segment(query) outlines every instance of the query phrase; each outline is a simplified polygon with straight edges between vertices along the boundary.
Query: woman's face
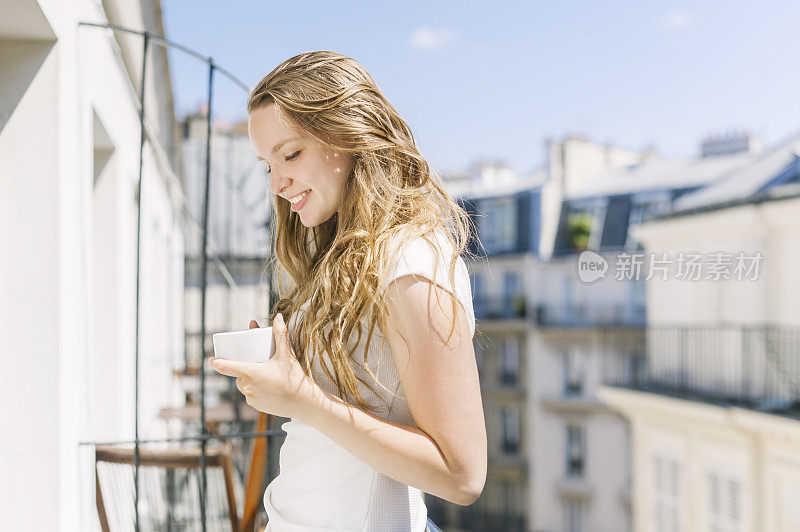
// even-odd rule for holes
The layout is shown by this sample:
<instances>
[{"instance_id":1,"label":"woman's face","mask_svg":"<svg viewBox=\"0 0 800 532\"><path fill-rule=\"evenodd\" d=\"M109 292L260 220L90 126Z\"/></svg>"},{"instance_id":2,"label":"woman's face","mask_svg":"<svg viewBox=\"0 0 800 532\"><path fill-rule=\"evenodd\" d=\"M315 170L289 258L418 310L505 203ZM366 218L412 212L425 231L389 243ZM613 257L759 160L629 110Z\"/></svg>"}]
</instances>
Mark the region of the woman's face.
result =
<instances>
[{"instance_id":1,"label":"woman's face","mask_svg":"<svg viewBox=\"0 0 800 532\"><path fill-rule=\"evenodd\" d=\"M273 102L250 113L248 128L250 140L256 151L258 159L264 162L269 170L269 184L271 192L281 197L278 201L288 201L304 192L309 191L305 198L290 207L299 214L302 225L309 228L316 226L328 220L339 211L345 180L353 169L354 161L353 156L326 148L305 132L290 125L288 120Z\"/></svg>"}]
</instances>

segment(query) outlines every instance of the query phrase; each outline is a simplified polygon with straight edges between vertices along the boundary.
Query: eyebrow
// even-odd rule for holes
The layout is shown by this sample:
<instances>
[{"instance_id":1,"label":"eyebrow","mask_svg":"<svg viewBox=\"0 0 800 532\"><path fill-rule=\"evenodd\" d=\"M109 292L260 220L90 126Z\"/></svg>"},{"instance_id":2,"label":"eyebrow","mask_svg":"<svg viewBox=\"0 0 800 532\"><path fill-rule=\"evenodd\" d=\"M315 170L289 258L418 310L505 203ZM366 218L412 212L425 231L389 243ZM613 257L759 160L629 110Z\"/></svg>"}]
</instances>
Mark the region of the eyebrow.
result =
<instances>
[{"instance_id":1,"label":"eyebrow","mask_svg":"<svg viewBox=\"0 0 800 532\"><path fill-rule=\"evenodd\" d=\"M280 148L285 144L291 141L296 140L303 140L299 137L295 137L295 138L286 139L277 143L273 148L271 152L273 154ZM258 161L259 160L264 161L264 159L259 156L257 156Z\"/></svg>"}]
</instances>

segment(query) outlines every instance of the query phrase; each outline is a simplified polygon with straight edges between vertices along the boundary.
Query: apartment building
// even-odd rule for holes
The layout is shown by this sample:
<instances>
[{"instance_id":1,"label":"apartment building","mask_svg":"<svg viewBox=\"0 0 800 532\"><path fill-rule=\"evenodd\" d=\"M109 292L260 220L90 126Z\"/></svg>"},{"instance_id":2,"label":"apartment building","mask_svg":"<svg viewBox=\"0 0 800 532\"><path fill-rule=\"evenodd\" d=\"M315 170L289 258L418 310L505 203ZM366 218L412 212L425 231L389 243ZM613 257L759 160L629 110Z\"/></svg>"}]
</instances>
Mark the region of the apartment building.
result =
<instances>
[{"instance_id":1,"label":"apartment building","mask_svg":"<svg viewBox=\"0 0 800 532\"><path fill-rule=\"evenodd\" d=\"M550 257L538 266L532 378L538 389L531 411L534 438L533 473L533 530L634 530L631 515L630 429L626 421L596 397L608 366L628 357L627 345L609 343L609 332L619 328L631 331L641 330L646 321L646 286L643 279L619 274L623 261L642 248L630 230L660 213L670 212L687 194L701 190L730 172L744 167L759 157L757 141L727 146L716 140L714 156L702 149L700 158L666 158L649 149L637 154L625 152L604 159L617 162L597 170L568 161L598 159L597 148L569 139L556 150L552 172L562 193L558 222L553 225L552 247L541 254ZM596 279L583 279L580 260L584 251L605 263L608 270ZM561 461L548 460L556 448Z\"/></svg>"},{"instance_id":2,"label":"apartment building","mask_svg":"<svg viewBox=\"0 0 800 532\"><path fill-rule=\"evenodd\" d=\"M481 383L488 438L488 472L483 494L472 506L459 507L427 494L426 503L434 521L448 531L528 531L529 442L526 428L529 318L528 294L538 252L541 171L523 178L501 163L484 161L476 164L467 176L447 183L449 190L475 219L485 250L476 248L474 241L470 250L483 258L469 263L476 324L474 345ZM490 188L495 194L484 194Z\"/></svg>"},{"instance_id":3,"label":"apartment building","mask_svg":"<svg viewBox=\"0 0 800 532\"><path fill-rule=\"evenodd\" d=\"M252 318L264 326L269 304L269 281L265 271L267 257L270 252L269 229L271 206L269 197L268 180L263 163L258 161L249 139L246 120L235 124L213 124L210 144L211 162L209 181L208 233L210 258L207 266L206 317L207 350L214 332L246 329ZM182 386L198 389L197 366L200 359L200 344L199 340L201 301L200 279L202 234L198 227L187 236L185 298L186 359L183 364ZM189 211L195 220L202 220L205 197L205 162L207 109L201 108L187 116L181 121L183 165L186 178L186 192ZM209 400L217 401L216 392L228 388L230 379L212 371L205 380L213 389Z\"/></svg>"},{"instance_id":4,"label":"apartment building","mask_svg":"<svg viewBox=\"0 0 800 532\"><path fill-rule=\"evenodd\" d=\"M631 354L628 360L610 367L599 397L631 421L634 528L638 531L695 531L706 530L774 532L800 529L797 502L800 492L800 308L796 302L800 287L796 273L800 252L800 137L793 137L701 190L685 196L676 203L675 210L640 226L635 233L647 252L668 260L664 273L647 281L647 328L636 334L618 329L608 341ZM687 254L698 255L696 275L687 267Z\"/></svg>"},{"instance_id":5,"label":"apartment building","mask_svg":"<svg viewBox=\"0 0 800 532\"><path fill-rule=\"evenodd\" d=\"M483 257L469 264L478 332L474 343L483 385L490 453L487 495L465 510L439 511L449 530L631 530L630 434L627 421L596 397L608 362L627 355L609 350L608 328L623 326L641 330L646 320L646 284L633 279L617 279L613 274L618 254L642 249L628 229L658 214L672 210L678 200L757 158L759 149L755 142L733 149L718 148L714 156L681 159L665 158L649 150L638 152L597 145L581 137L548 142L546 165L526 178L515 177L501 164L482 164L471 180L463 177L450 189L475 218L483 249L471 249ZM608 263L611 272L594 282L583 282L578 274L578 258L583 250L591 250Z\"/></svg>"}]
</instances>

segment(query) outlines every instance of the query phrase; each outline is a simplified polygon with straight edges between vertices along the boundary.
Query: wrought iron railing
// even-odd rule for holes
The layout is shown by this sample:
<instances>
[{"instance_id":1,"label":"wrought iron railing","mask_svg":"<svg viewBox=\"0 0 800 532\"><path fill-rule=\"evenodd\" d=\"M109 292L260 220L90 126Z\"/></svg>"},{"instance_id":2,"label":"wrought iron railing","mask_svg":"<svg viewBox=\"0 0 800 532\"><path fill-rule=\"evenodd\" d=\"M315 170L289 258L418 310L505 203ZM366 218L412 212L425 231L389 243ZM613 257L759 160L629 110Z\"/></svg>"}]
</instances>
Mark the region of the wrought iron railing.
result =
<instances>
[{"instance_id":1,"label":"wrought iron railing","mask_svg":"<svg viewBox=\"0 0 800 532\"><path fill-rule=\"evenodd\" d=\"M467 530L486 532L525 532L526 528L526 522L525 517L521 513L515 512L504 513L500 512L492 512L479 508L470 507L465 507L459 515L460 519L460 527Z\"/></svg>"},{"instance_id":2,"label":"wrought iron railing","mask_svg":"<svg viewBox=\"0 0 800 532\"><path fill-rule=\"evenodd\" d=\"M460 506L428 494L425 499L428 512L428 517L444 531L453 528L465 530L487 532L526 532L526 521L524 513L520 511L510 512L492 511L485 508L486 501L480 499L469 506ZM522 497L520 492L515 496Z\"/></svg>"},{"instance_id":3,"label":"wrought iron railing","mask_svg":"<svg viewBox=\"0 0 800 532\"><path fill-rule=\"evenodd\" d=\"M476 319L515 319L526 318L529 314L526 298L521 294L507 297L499 297L477 296L473 298L473 306Z\"/></svg>"},{"instance_id":4,"label":"wrought iron railing","mask_svg":"<svg viewBox=\"0 0 800 532\"><path fill-rule=\"evenodd\" d=\"M535 317L537 325L541 327L560 327L571 328L604 327L617 325L622 326L643 326L646 321L646 307L640 304L596 305L591 304L562 306L545 304L538 304L535 309Z\"/></svg>"},{"instance_id":5,"label":"wrought iron railing","mask_svg":"<svg viewBox=\"0 0 800 532\"><path fill-rule=\"evenodd\" d=\"M116 457L117 474L111 476L110 483L103 489L99 461L95 466L97 494L114 492L117 497L114 501L121 508L120 523L127 529L132 526L137 531L171 529L175 512L182 509L174 491L175 475L165 475L163 481L154 485L142 484L158 477L144 475L152 469L143 470L142 459L156 460L162 469L175 467L157 457L168 455L187 470L185 480L196 477L197 501L184 518L193 520L190 529L206 531L213 516L207 515L216 494L208 489L218 487L217 483L208 484L207 469L214 466L214 460L233 460L232 455L218 458L218 449L207 449L213 440L228 442L256 441L260 438L273 440L284 433L281 429L271 427L269 422L260 430L249 432L233 431L210 434L206 405L206 371L198 371L200 383L200 411L197 434L158 440L144 440L140 433L140 287L142 204L140 200L137 205L136 310L134 357L134 416L133 439L129 441L103 442L93 441L81 442L81 447L95 449L95 458ZM161 146L154 140L145 120L148 52L152 46L166 47L179 50L207 64L207 100L204 185L203 190L202 239L199 276L201 292L199 338L207 339L206 294L209 261L214 261L229 284L235 283L226 266L218 258L209 255L209 195L211 168L211 130L215 74L224 76L245 92L249 91L248 86L219 65L213 59L149 31L140 31L105 23L80 22L78 27L103 29L109 32L140 36L142 45L141 74L137 102L140 129L137 190L136 197L141 199L147 196L142 194L143 158L147 139L158 155ZM190 446L196 447L196 467L176 459L175 454L185 453ZM269 482L269 464L274 462L276 445L265 446L269 456L264 462L268 473L256 477ZM98 510L104 530L110 528L109 515L103 515L110 501L106 499L102 505L98 499ZM229 514L227 520L234 529L237 518L233 506L219 510ZM204 349L195 367L204 368L208 354ZM268 307L272 308L276 295L270 290ZM130 460L125 453L113 450L130 447ZM165 506L160 504L159 493L166 493ZM263 486L247 486L253 490L263 490ZM253 453L260 461L264 454ZM164 524L160 520L164 515L169 519ZM146 461L146 466L151 469L154 465ZM274 238L269 238L270 249ZM243 501L252 506L253 501ZM226 449L235 447L227 444Z\"/></svg>"},{"instance_id":6,"label":"wrought iron railing","mask_svg":"<svg viewBox=\"0 0 800 532\"><path fill-rule=\"evenodd\" d=\"M605 384L724 405L738 406L800 418L800 328L765 325L720 325L716 326L649 326L645 328L611 328L606 330L608 351L605 358L604 379Z\"/></svg>"}]
</instances>

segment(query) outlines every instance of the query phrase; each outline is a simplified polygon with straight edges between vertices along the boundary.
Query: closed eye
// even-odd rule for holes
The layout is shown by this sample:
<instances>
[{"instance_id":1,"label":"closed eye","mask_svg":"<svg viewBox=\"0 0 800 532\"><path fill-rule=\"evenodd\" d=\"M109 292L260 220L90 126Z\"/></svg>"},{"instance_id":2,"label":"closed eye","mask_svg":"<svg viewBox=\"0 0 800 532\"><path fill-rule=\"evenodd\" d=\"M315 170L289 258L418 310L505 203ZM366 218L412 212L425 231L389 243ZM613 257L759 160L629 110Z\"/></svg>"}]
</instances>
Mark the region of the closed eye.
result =
<instances>
[{"instance_id":1,"label":"closed eye","mask_svg":"<svg viewBox=\"0 0 800 532\"><path fill-rule=\"evenodd\" d=\"M285 161L289 162L295 160L300 154L302 150L298 150L298 151L289 156L285 157ZM266 171L267 175L271 174L271 169L267 164Z\"/></svg>"}]
</instances>

